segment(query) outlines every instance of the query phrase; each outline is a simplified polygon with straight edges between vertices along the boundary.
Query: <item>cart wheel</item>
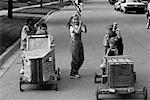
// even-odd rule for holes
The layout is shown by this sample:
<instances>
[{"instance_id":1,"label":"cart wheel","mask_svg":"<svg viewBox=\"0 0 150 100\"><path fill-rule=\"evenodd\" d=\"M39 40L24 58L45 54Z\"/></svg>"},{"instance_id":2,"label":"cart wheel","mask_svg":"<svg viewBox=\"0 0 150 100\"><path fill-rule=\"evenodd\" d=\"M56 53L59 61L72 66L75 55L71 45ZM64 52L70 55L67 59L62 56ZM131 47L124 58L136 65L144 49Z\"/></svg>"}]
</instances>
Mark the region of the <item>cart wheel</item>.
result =
<instances>
[{"instance_id":1,"label":"cart wheel","mask_svg":"<svg viewBox=\"0 0 150 100\"><path fill-rule=\"evenodd\" d=\"M98 93L96 93L96 100L99 100L98 95Z\"/></svg>"},{"instance_id":2,"label":"cart wheel","mask_svg":"<svg viewBox=\"0 0 150 100\"><path fill-rule=\"evenodd\" d=\"M23 92L24 91L21 86L22 84L22 77L20 77L19 87L21 92Z\"/></svg>"},{"instance_id":3,"label":"cart wheel","mask_svg":"<svg viewBox=\"0 0 150 100\"><path fill-rule=\"evenodd\" d=\"M96 100L101 100L103 99L99 98L99 95L98 90L97 88L96 95Z\"/></svg>"},{"instance_id":4,"label":"cart wheel","mask_svg":"<svg viewBox=\"0 0 150 100\"><path fill-rule=\"evenodd\" d=\"M22 84L20 81L20 91L23 92L24 91L21 86Z\"/></svg>"},{"instance_id":5,"label":"cart wheel","mask_svg":"<svg viewBox=\"0 0 150 100\"><path fill-rule=\"evenodd\" d=\"M96 100L102 100L99 95L99 88L97 86L96 95Z\"/></svg>"},{"instance_id":6,"label":"cart wheel","mask_svg":"<svg viewBox=\"0 0 150 100\"><path fill-rule=\"evenodd\" d=\"M58 88L56 83L55 86L55 90L58 91Z\"/></svg>"},{"instance_id":7,"label":"cart wheel","mask_svg":"<svg viewBox=\"0 0 150 100\"><path fill-rule=\"evenodd\" d=\"M57 73L58 77L57 80L60 80L60 68L57 69Z\"/></svg>"},{"instance_id":8,"label":"cart wheel","mask_svg":"<svg viewBox=\"0 0 150 100\"><path fill-rule=\"evenodd\" d=\"M136 81L136 72L133 73L134 77L133 75L134 80L134 84Z\"/></svg>"},{"instance_id":9,"label":"cart wheel","mask_svg":"<svg viewBox=\"0 0 150 100\"><path fill-rule=\"evenodd\" d=\"M97 83L98 83L97 80L97 73L95 73L95 75L94 82Z\"/></svg>"},{"instance_id":10,"label":"cart wheel","mask_svg":"<svg viewBox=\"0 0 150 100\"><path fill-rule=\"evenodd\" d=\"M126 15L127 13L127 9L124 9L123 11Z\"/></svg>"},{"instance_id":11,"label":"cart wheel","mask_svg":"<svg viewBox=\"0 0 150 100\"><path fill-rule=\"evenodd\" d=\"M97 87L96 94L96 100L99 100L98 96L99 94L98 93L98 89Z\"/></svg>"},{"instance_id":12,"label":"cart wheel","mask_svg":"<svg viewBox=\"0 0 150 100\"><path fill-rule=\"evenodd\" d=\"M143 91L144 100L147 100L147 88L145 87L144 86Z\"/></svg>"},{"instance_id":13,"label":"cart wheel","mask_svg":"<svg viewBox=\"0 0 150 100\"><path fill-rule=\"evenodd\" d=\"M97 83L101 83L101 80L100 79L102 78L102 75L95 73L95 75L94 82ZM97 80L98 78L99 80Z\"/></svg>"}]
</instances>

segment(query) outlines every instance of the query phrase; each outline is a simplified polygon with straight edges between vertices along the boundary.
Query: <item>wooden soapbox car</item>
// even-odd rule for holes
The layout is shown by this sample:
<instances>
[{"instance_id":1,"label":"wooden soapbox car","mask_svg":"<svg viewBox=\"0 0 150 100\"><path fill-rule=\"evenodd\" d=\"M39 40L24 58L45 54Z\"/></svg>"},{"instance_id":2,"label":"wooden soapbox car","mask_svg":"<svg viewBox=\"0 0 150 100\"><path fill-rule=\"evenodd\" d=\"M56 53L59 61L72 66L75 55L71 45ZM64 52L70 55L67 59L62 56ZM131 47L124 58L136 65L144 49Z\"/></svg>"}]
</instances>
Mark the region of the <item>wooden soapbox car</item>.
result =
<instances>
[{"instance_id":1,"label":"wooden soapbox car","mask_svg":"<svg viewBox=\"0 0 150 100\"><path fill-rule=\"evenodd\" d=\"M142 94L143 97L144 95L144 100L147 100L147 89L146 87L142 88L135 88L134 82L135 84L136 80L136 73L134 71L134 64L130 57L124 55L122 56L105 56L103 60L105 60L105 70L102 70L106 72L96 73L95 74L95 83L102 83L101 86L98 87L96 91L96 98L97 100L101 100L104 99L102 95L115 94L123 96L124 95ZM127 95L126 98L128 97Z\"/></svg>"},{"instance_id":2,"label":"wooden soapbox car","mask_svg":"<svg viewBox=\"0 0 150 100\"><path fill-rule=\"evenodd\" d=\"M60 78L60 70L58 67L56 71L55 64L55 47L54 43L51 43L50 39L51 39L49 35L32 35L27 37L27 43L26 50L22 51L22 61L23 73L21 73L20 78L20 91L22 92L23 90L22 85L25 84L41 84L39 85L48 84L48 85L50 84L54 86L55 86L55 90L57 91L57 82Z\"/></svg>"}]
</instances>

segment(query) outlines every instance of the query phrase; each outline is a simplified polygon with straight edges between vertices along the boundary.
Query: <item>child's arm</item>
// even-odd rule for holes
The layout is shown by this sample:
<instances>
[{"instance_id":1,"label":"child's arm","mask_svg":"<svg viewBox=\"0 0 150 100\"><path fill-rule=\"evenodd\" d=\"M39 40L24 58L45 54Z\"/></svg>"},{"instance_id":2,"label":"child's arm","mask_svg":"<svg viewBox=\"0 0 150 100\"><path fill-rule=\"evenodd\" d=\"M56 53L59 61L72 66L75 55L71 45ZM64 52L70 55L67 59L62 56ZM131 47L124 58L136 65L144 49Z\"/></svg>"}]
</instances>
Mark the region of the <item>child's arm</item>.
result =
<instances>
[{"instance_id":1,"label":"child's arm","mask_svg":"<svg viewBox=\"0 0 150 100\"><path fill-rule=\"evenodd\" d=\"M24 40L26 39L29 31L29 27L26 25L24 26L23 27L21 33L21 39Z\"/></svg>"},{"instance_id":2,"label":"child's arm","mask_svg":"<svg viewBox=\"0 0 150 100\"><path fill-rule=\"evenodd\" d=\"M103 44L105 47L108 46L108 38L109 38L108 34L105 34L103 41Z\"/></svg>"},{"instance_id":3,"label":"child's arm","mask_svg":"<svg viewBox=\"0 0 150 100\"><path fill-rule=\"evenodd\" d=\"M120 29L118 27L116 30L117 37L120 39L121 38Z\"/></svg>"},{"instance_id":4,"label":"child's arm","mask_svg":"<svg viewBox=\"0 0 150 100\"><path fill-rule=\"evenodd\" d=\"M50 36L50 40L51 46L54 46L54 37L52 35L48 35Z\"/></svg>"},{"instance_id":5,"label":"child's arm","mask_svg":"<svg viewBox=\"0 0 150 100\"><path fill-rule=\"evenodd\" d=\"M82 32L87 33L87 29L86 25L83 24L82 27Z\"/></svg>"}]
</instances>

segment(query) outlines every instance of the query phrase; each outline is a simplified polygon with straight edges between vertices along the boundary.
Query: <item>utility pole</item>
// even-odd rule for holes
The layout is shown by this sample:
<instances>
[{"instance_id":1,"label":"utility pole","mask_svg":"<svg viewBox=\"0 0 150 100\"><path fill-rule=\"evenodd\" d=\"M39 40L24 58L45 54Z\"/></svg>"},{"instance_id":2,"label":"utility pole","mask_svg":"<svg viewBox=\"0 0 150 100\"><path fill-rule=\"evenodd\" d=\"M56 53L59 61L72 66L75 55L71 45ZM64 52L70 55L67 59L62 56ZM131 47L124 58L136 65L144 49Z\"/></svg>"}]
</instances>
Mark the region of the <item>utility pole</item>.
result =
<instances>
[{"instance_id":1,"label":"utility pole","mask_svg":"<svg viewBox=\"0 0 150 100\"><path fill-rule=\"evenodd\" d=\"M62 3L63 1L64 0L59 0L59 3Z\"/></svg>"},{"instance_id":2,"label":"utility pole","mask_svg":"<svg viewBox=\"0 0 150 100\"><path fill-rule=\"evenodd\" d=\"M42 8L42 4L43 0L41 0L40 5L41 9Z\"/></svg>"},{"instance_id":3,"label":"utility pole","mask_svg":"<svg viewBox=\"0 0 150 100\"><path fill-rule=\"evenodd\" d=\"M13 7L13 3L12 0L8 0L8 18L13 18L12 11Z\"/></svg>"}]
</instances>

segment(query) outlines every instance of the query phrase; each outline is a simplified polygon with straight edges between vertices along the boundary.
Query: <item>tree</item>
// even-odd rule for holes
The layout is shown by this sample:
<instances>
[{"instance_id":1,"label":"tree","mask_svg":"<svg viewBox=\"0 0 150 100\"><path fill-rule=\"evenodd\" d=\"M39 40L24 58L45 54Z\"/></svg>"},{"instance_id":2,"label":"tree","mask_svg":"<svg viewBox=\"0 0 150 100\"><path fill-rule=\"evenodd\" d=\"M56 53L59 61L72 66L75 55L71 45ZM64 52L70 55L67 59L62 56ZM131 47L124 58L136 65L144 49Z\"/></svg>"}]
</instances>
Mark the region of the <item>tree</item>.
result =
<instances>
[{"instance_id":1,"label":"tree","mask_svg":"<svg viewBox=\"0 0 150 100\"><path fill-rule=\"evenodd\" d=\"M41 0L40 5L41 8L42 6L42 4L43 0Z\"/></svg>"},{"instance_id":2,"label":"tree","mask_svg":"<svg viewBox=\"0 0 150 100\"><path fill-rule=\"evenodd\" d=\"M12 0L8 0L8 18L13 18L12 12L13 6L13 1Z\"/></svg>"}]
</instances>

